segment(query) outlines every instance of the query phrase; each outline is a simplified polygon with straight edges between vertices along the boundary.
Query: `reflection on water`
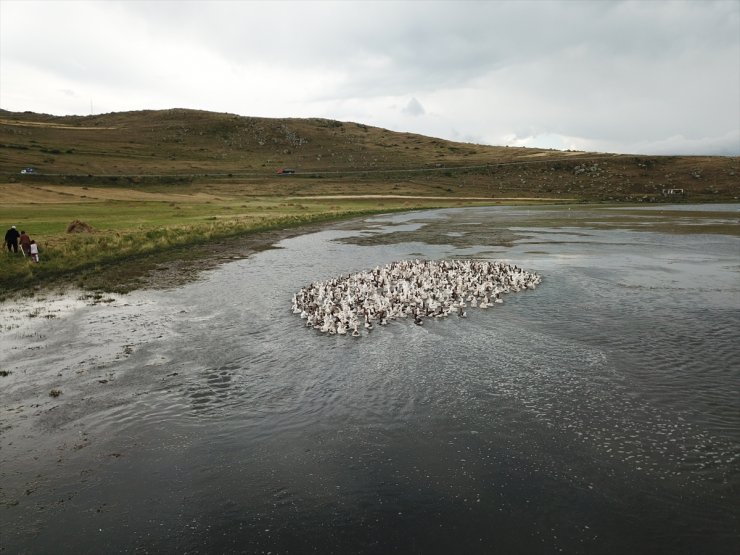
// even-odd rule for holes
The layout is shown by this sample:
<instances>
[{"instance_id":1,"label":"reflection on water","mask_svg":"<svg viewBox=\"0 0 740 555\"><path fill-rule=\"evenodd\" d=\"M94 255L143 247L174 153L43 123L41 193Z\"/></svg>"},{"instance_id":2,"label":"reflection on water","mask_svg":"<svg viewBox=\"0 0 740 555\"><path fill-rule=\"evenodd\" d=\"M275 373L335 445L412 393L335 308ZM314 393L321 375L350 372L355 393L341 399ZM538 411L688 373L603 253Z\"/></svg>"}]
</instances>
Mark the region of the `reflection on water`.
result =
<instances>
[{"instance_id":1,"label":"reflection on water","mask_svg":"<svg viewBox=\"0 0 740 555\"><path fill-rule=\"evenodd\" d=\"M691 235L585 225L604 211L580 209L575 223L567 208L496 208L446 210L375 217L281 242L281 247L223 267L177 292L137 294L127 305L92 308L44 325L46 344L32 355L17 349L1 363L14 371L8 392L14 408L26 402L21 378L68 357L75 362L61 369L65 385L64 401L40 418L54 447L47 461L19 457L34 450L8 431L16 443L2 449L3 542L12 553L55 550L82 552L362 552L468 553L558 551L590 553L635 551L735 553L740 546L736 507L740 482L740 357L736 348L740 323L739 238L727 234ZM397 320L361 339L324 336L307 328L290 311L290 296L303 285L406 258L455 258L494 256L544 276L538 289L509 296L495 308L419 326ZM132 345L128 356L100 356L104 345Z\"/></svg>"}]
</instances>

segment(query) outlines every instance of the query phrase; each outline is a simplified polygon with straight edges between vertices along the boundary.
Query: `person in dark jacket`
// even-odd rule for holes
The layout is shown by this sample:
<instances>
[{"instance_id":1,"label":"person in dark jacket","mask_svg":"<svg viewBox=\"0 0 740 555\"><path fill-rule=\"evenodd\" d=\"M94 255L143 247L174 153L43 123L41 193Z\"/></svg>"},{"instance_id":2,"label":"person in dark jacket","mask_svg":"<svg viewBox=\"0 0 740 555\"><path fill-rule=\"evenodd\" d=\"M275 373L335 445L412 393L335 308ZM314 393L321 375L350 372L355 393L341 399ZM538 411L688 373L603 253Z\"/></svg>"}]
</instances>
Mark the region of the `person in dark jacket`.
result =
<instances>
[{"instance_id":1,"label":"person in dark jacket","mask_svg":"<svg viewBox=\"0 0 740 555\"><path fill-rule=\"evenodd\" d=\"M17 253L18 251L18 240L20 235L15 226L14 225L5 233L5 242L7 246L8 250Z\"/></svg>"}]
</instances>

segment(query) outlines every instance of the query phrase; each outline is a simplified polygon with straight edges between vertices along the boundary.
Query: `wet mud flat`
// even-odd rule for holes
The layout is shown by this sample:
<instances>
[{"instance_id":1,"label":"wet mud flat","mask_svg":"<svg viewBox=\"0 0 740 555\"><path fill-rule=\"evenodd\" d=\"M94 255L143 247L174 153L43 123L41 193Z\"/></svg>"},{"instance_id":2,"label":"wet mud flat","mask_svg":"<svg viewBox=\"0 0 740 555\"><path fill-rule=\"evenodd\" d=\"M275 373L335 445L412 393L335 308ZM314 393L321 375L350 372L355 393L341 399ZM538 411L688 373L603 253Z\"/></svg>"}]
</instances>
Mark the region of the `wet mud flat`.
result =
<instances>
[{"instance_id":1,"label":"wet mud flat","mask_svg":"<svg viewBox=\"0 0 740 555\"><path fill-rule=\"evenodd\" d=\"M274 248L247 253L247 258L196 268L184 284L122 295L48 294L2 304L0 464L0 549L9 553L64 552L383 552L468 553L553 551L614 553L626 551L735 553L740 541L735 509L739 488L738 353L730 338L740 322L736 233L693 233L688 219L681 234L656 231L671 218L639 212L604 232L594 226L602 210L584 209L575 224L564 206L549 209L451 210L374 217L280 240ZM418 327L398 322L361 340L324 337L305 329L290 311L290 294L313 280L413 257L501 257L544 275L538 290L517 294L489 313ZM726 226L737 219L737 211L686 216ZM713 280L696 282L709 271Z\"/></svg>"},{"instance_id":2,"label":"wet mud flat","mask_svg":"<svg viewBox=\"0 0 740 555\"><path fill-rule=\"evenodd\" d=\"M422 241L430 244L441 245L452 245L459 248L465 248L477 245L509 246L526 235L525 227L567 229L569 235L578 235L577 228L633 230L664 233L717 234L740 236L740 217L737 212L723 210L727 205L720 205L715 212L710 206L705 210L678 210L673 206L646 210L642 207L595 207L591 205L555 206L531 206L498 212L487 218L470 220L465 214L474 214L476 209L469 209L446 218L414 218L412 228L375 234L372 229L383 229L383 222L373 225L349 223L338 225L344 229L356 229L365 231L362 235L345 238L342 242L367 246Z\"/></svg>"},{"instance_id":3,"label":"wet mud flat","mask_svg":"<svg viewBox=\"0 0 740 555\"><path fill-rule=\"evenodd\" d=\"M142 320L141 308L152 301L134 299L135 295L99 295L72 290L20 299L3 304L0 310L4 358L2 383L2 424L0 428L0 458L6 479L0 487L0 506L16 506L40 490L53 491L60 485L49 475L73 461L87 459L74 456L90 446L93 439L84 428L75 423L105 407L121 403L120 392L114 388L118 376L114 365L130 356L142 344L163 338L164 326L160 323ZM23 482L14 484L10 477L26 476ZM28 466L38 466L38 473L27 474ZM7 364L9 358L19 358L23 364ZM95 313L94 318L78 321L81 315ZM142 387L148 387L146 376L138 376ZM77 472L89 472L82 468L76 468ZM127 397L137 392L126 391Z\"/></svg>"}]
</instances>

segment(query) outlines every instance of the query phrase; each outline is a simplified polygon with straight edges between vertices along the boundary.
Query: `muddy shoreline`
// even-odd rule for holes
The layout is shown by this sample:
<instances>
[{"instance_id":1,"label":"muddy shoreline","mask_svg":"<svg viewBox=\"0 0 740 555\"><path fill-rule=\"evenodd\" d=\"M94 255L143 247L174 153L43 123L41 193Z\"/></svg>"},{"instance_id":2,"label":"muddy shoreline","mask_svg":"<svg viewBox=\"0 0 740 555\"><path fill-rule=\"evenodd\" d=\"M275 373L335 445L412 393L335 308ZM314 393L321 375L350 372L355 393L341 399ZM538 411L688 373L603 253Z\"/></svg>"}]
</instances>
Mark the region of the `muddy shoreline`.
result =
<instances>
[{"instance_id":1,"label":"muddy shoreline","mask_svg":"<svg viewBox=\"0 0 740 555\"><path fill-rule=\"evenodd\" d=\"M175 288L186 284L198 278L201 273L215 268L226 263L246 258L253 254L274 248L276 244L285 239L319 231L337 222L322 222L298 227L261 232L219 241L205 245L190 247L194 249L202 249L195 257L187 258L180 258L156 265L135 281L135 289L156 290Z\"/></svg>"}]
</instances>

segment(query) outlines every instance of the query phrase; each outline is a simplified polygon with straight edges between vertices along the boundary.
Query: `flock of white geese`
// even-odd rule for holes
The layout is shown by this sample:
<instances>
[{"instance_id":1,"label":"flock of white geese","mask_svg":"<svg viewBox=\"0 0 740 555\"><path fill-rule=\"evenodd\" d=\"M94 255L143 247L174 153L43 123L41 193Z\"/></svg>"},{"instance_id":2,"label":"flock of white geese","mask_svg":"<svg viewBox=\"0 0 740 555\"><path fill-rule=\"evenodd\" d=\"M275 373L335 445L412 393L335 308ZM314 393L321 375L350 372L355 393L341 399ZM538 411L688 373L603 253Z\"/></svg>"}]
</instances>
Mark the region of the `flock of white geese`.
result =
<instances>
[{"instance_id":1,"label":"flock of white geese","mask_svg":"<svg viewBox=\"0 0 740 555\"><path fill-rule=\"evenodd\" d=\"M540 276L517 267L497 261L454 259L437 261L427 260L405 260L394 262L382 267L312 284L302 289L292 297L292 311L306 321L304 325L328 334L360 336L363 330L370 331L376 325L385 325L391 320L407 318L422 326L424 318L443 318L452 314L465 318L467 306L486 309L502 301L500 294L535 288L541 281Z\"/></svg>"}]
</instances>

